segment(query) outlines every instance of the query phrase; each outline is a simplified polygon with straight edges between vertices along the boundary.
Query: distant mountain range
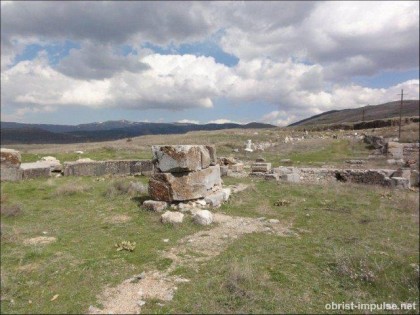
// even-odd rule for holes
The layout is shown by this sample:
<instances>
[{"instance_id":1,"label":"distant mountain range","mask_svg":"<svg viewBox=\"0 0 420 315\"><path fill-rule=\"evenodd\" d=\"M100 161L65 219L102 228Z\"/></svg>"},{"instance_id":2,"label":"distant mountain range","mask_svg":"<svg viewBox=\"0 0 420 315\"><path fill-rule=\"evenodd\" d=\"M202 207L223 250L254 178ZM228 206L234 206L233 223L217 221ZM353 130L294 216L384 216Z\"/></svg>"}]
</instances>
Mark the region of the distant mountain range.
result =
<instances>
[{"instance_id":1,"label":"distant mountain range","mask_svg":"<svg viewBox=\"0 0 420 315\"><path fill-rule=\"evenodd\" d=\"M190 131L213 130L240 128L246 129L255 128L273 128L273 125L253 122L243 125L234 123L216 124L204 124L204 125L184 123L157 123L135 122L124 120L114 121L98 122L86 124L72 125L32 124L9 122L1 122L1 144L24 144L61 143L69 143L92 142L114 140L144 135L167 134L182 134Z\"/></svg>"},{"instance_id":2,"label":"distant mountain range","mask_svg":"<svg viewBox=\"0 0 420 315\"><path fill-rule=\"evenodd\" d=\"M399 117L400 105L400 101L396 101L383 104L375 105L371 105L353 109L335 110L325 112L308 118L294 123L288 126L309 126L325 124L333 124L352 123L366 121L381 120ZM419 100L407 100L403 101L402 112L402 117L418 117L420 109L419 106Z\"/></svg>"}]
</instances>

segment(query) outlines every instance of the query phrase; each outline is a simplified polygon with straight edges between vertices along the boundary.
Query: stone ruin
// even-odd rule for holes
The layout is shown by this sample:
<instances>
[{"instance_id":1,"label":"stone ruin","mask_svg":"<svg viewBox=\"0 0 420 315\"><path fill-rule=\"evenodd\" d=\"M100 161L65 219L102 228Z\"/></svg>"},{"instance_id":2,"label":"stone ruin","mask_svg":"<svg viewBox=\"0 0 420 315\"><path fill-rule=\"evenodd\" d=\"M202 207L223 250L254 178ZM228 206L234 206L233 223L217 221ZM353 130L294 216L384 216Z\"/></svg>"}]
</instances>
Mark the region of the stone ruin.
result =
<instances>
[{"instance_id":1,"label":"stone ruin","mask_svg":"<svg viewBox=\"0 0 420 315\"><path fill-rule=\"evenodd\" d=\"M153 199L144 201L143 207L149 210L157 212L162 212L170 206L171 210L180 210L178 211L167 211L162 214L161 219L162 223L168 223L177 224L182 223L185 211L192 214L192 220L198 224L205 225L211 224L213 220L212 213L208 210L201 208L206 207L216 208L220 206L222 202L227 201L231 193L230 188L222 188L222 183L220 171L220 167L217 163L216 154L216 149L212 146L196 145L156 145L152 147L155 172L149 179L149 196Z\"/></svg>"},{"instance_id":2,"label":"stone ruin","mask_svg":"<svg viewBox=\"0 0 420 315\"><path fill-rule=\"evenodd\" d=\"M216 160L216 152L214 146L194 145L178 145L174 146L152 146L153 160L156 170L155 174L150 177L149 184L149 195L153 200L169 202L180 202L204 198L208 200L213 206L217 206L223 199L223 193L220 172L220 168Z\"/></svg>"}]
</instances>

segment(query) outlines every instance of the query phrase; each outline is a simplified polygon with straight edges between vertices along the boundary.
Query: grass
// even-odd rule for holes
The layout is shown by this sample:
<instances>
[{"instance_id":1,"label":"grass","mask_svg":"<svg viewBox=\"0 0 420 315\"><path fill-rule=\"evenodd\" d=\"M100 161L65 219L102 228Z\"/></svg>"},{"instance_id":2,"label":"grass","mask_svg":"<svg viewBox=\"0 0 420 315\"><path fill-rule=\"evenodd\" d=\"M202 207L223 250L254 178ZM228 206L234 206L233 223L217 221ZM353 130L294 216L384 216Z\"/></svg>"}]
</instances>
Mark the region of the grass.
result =
<instances>
[{"instance_id":1,"label":"grass","mask_svg":"<svg viewBox=\"0 0 420 315\"><path fill-rule=\"evenodd\" d=\"M331 313L324 308L326 303L337 302L383 303L418 302L419 280L418 269L412 267L419 264L418 197L416 192L391 193L391 200L382 198L385 189L374 187L368 190L364 186L340 184L336 187L292 185L277 185L272 182L254 181L255 192L244 192L235 196L221 209L228 214L275 218L291 226L300 237L277 237L265 234L251 234L233 243L228 250L205 266L199 272L191 274L191 270L184 270L185 275L192 276L191 283L180 287L173 301L163 307L153 304L146 305L144 312L151 313ZM290 205L274 206L275 200L290 200ZM262 201L271 211L257 212L258 206ZM351 209L349 211L328 211L324 209L341 208Z\"/></svg>"},{"instance_id":2,"label":"grass","mask_svg":"<svg viewBox=\"0 0 420 315\"><path fill-rule=\"evenodd\" d=\"M104 194L113 182L94 178L62 178L49 180L32 180L19 183L2 183L3 193L8 196L8 203L21 203L25 210L24 214L16 217L2 217L1 252L1 272L2 276L1 293L1 313L84 313L96 300L96 295L100 293L105 285L114 285L135 274L153 268L155 261L159 260L159 251L169 246L161 240L167 238L174 242L198 229L194 224L187 222L180 228L164 225L159 222L159 215L140 209L139 204L145 196L132 197L126 194L120 194L109 198ZM44 235L56 237L57 241L48 245L28 246L23 244L23 240ZM115 244L122 241L136 242L135 251L116 251ZM67 191L71 185L91 187L87 190L83 189L57 195L57 191ZM122 215L132 218L125 222L114 222L113 217ZM127 182L140 180L145 185L146 178L125 178ZM60 294L56 300L50 301L55 294Z\"/></svg>"}]
</instances>

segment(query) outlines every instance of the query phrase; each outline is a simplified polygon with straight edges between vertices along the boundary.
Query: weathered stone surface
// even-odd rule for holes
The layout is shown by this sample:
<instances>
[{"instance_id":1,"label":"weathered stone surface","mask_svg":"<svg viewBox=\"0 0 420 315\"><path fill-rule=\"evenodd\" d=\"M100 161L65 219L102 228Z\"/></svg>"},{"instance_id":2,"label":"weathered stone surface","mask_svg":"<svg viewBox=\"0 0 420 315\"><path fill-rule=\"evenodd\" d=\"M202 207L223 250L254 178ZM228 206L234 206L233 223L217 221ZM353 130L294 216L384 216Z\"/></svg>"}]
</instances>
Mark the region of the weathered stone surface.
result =
<instances>
[{"instance_id":1,"label":"weathered stone surface","mask_svg":"<svg viewBox=\"0 0 420 315\"><path fill-rule=\"evenodd\" d=\"M392 142L392 141L387 143L387 152L389 157L395 159L402 159L403 157L403 145L397 142Z\"/></svg>"},{"instance_id":2,"label":"weathered stone surface","mask_svg":"<svg viewBox=\"0 0 420 315\"><path fill-rule=\"evenodd\" d=\"M218 159L218 163L221 165L232 165L237 163L237 162L234 158L230 157L219 157Z\"/></svg>"},{"instance_id":3,"label":"weathered stone surface","mask_svg":"<svg viewBox=\"0 0 420 315\"><path fill-rule=\"evenodd\" d=\"M151 176L155 171L154 163L150 160L140 160L131 165L130 174L135 175Z\"/></svg>"},{"instance_id":4,"label":"weathered stone surface","mask_svg":"<svg viewBox=\"0 0 420 315\"><path fill-rule=\"evenodd\" d=\"M164 146L156 145L152 146L152 150L156 166L160 172L169 172L173 173L178 172L190 172L208 168L211 164L215 164L215 150L209 149L210 146L196 145L168 145ZM212 150L212 155L210 154L210 150Z\"/></svg>"},{"instance_id":5,"label":"weathered stone surface","mask_svg":"<svg viewBox=\"0 0 420 315\"><path fill-rule=\"evenodd\" d=\"M51 167L49 162L43 161L45 162L24 163L21 164L22 175L22 179L30 179L44 177L44 178L52 176L51 175Z\"/></svg>"},{"instance_id":6,"label":"weathered stone surface","mask_svg":"<svg viewBox=\"0 0 420 315\"><path fill-rule=\"evenodd\" d=\"M11 168L5 167L1 167L0 170L0 177L1 181L17 181L22 180L22 171L20 168L10 167Z\"/></svg>"},{"instance_id":7,"label":"weathered stone surface","mask_svg":"<svg viewBox=\"0 0 420 315\"><path fill-rule=\"evenodd\" d=\"M232 192L233 191L229 188L224 188L222 189L223 193L223 200L226 201L228 200Z\"/></svg>"},{"instance_id":8,"label":"weathered stone surface","mask_svg":"<svg viewBox=\"0 0 420 315\"><path fill-rule=\"evenodd\" d=\"M161 221L162 223L179 224L183 222L184 214L180 212L166 211L161 217Z\"/></svg>"},{"instance_id":9,"label":"weathered stone surface","mask_svg":"<svg viewBox=\"0 0 420 315\"><path fill-rule=\"evenodd\" d=\"M265 174L264 179L267 180L273 180L278 181L279 179L279 175L275 173L271 173L273 174Z\"/></svg>"},{"instance_id":10,"label":"weathered stone surface","mask_svg":"<svg viewBox=\"0 0 420 315\"><path fill-rule=\"evenodd\" d=\"M253 163L251 166L251 172L269 172L271 169L271 163Z\"/></svg>"},{"instance_id":11,"label":"weathered stone surface","mask_svg":"<svg viewBox=\"0 0 420 315\"><path fill-rule=\"evenodd\" d=\"M288 182L296 183L300 182L300 178L299 174L295 173L291 173L289 174L285 174L281 176L281 179Z\"/></svg>"},{"instance_id":12,"label":"weathered stone surface","mask_svg":"<svg viewBox=\"0 0 420 315\"><path fill-rule=\"evenodd\" d=\"M256 159L255 162L266 162L266 160L264 158L260 157Z\"/></svg>"},{"instance_id":13,"label":"weathered stone surface","mask_svg":"<svg viewBox=\"0 0 420 315\"><path fill-rule=\"evenodd\" d=\"M200 210L196 211L193 217L193 221L197 224L204 225L210 225L213 221L213 214L208 210Z\"/></svg>"},{"instance_id":14,"label":"weathered stone surface","mask_svg":"<svg viewBox=\"0 0 420 315\"><path fill-rule=\"evenodd\" d=\"M1 168L5 167L9 168L13 167L14 168L19 168L19 167L21 163L21 156L20 152L12 149L1 148L0 151L0 156Z\"/></svg>"},{"instance_id":15,"label":"weathered stone surface","mask_svg":"<svg viewBox=\"0 0 420 315\"><path fill-rule=\"evenodd\" d=\"M225 194L224 194L223 190L219 190L208 194L205 198L206 203L213 207L217 207L221 205L224 200L224 198Z\"/></svg>"},{"instance_id":16,"label":"weathered stone surface","mask_svg":"<svg viewBox=\"0 0 420 315\"><path fill-rule=\"evenodd\" d=\"M220 165L220 172L222 177L225 176L227 176L228 175L229 167L225 165Z\"/></svg>"},{"instance_id":17,"label":"weathered stone surface","mask_svg":"<svg viewBox=\"0 0 420 315\"><path fill-rule=\"evenodd\" d=\"M385 147L386 143L386 142L383 137L374 136L370 135L365 135L363 141L364 139L364 142L370 145L376 149L380 149L381 150Z\"/></svg>"},{"instance_id":18,"label":"weathered stone surface","mask_svg":"<svg viewBox=\"0 0 420 315\"><path fill-rule=\"evenodd\" d=\"M160 212L164 210L168 207L168 205L167 203L163 201L147 200L143 202L143 207L146 209L151 211Z\"/></svg>"},{"instance_id":19,"label":"weathered stone surface","mask_svg":"<svg viewBox=\"0 0 420 315\"><path fill-rule=\"evenodd\" d=\"M64 162L64 176L92 176L115 175L129 175L139 167L135 165L140 161L136 160L125 160L95 161L90 161Z\"/></svg>"},{"instance_id":20,"label":"weathered stone surface","mask_svg":"<svg viewBox=\"0 0 420 315\"><path fill-rule=\"evenodd\" d=\"M278 174L280 176L294 172L295 169L291 167L285 167L281 166L277 168L273 168L273 173Z\"/></svg>"},{"instance_id":21,"label":"weathered stone surface","mask_svg":"<svg viewBox=\"0 0 420 315\"><path fill-rule=\"evenodd\" d=\"M49 166L51 171L54 172L59 172L63 170L63 166L60 162L60 161L55 158L56 157L49 156L45 156L47 157L43 157L36 163L41 163L46 166Z\"/></svg>"},{"instance_id":22,"label":"weathered stone surface","mask_svg":"<svg viewBox=\"0 0 420 315\"><path fill-rule=\"evenodd\" d=\"M210 165L213 166L217 164L217 160L216 147L214 146L207 145L204 147L206 147L209 153L210 159Z\"/></svg>"},{"instance_id":23,"label":"weathered stone surface","mask_svg":"<svg viewBox=\"0 0 420 315\"><path fill-rule=\"evenodd\" d=\"M230 168L232 172L242 172L244 169L244 164L242 163L235 163L237 164L230 165Z\"/></svg>"},{"instance_id":24,"label":"weathered stone surface","mask_svg":"<svg viewBox=\"0 0 420 315\"><path fill-rule=\"evenodd\" d=\"M408 179L401 177L392 177L391 180L391 187L398 189L408 189L410 185L409 184L409 179Z\"/></svg>"},{"instance_id":25,"label":"weathered stone surface","mask_svg":"<svg viewBox=\"0 0 420 315\"><path fill-rule=\"evenodd\" d=\"M170 202L196 199L205 197L214 186L221 186L220 168L217 164L216 166L209 166L208 168L194 172L174 173L175 174L167 173L157 173L152 176L149 182L149 194L153 200L157 200Z\"/></svg>"},{"instance_id":26,"label":"weathered stone surface","mask_svg":"<svg viewBox=\"0 0 420 315\"><path fill-rule=\"evenodd\" d=\"M410 186L413 187L419 187L420 177L419 171L415 170L413 170L411 171L410 182Z\"/></svg>"},{"instance_id":27,"label":"weathered stone surface","mask_svg":"<svg viewBox=\"0 0 420 315\"><path fill-rule=\"evenodd\" d=\"M101 176L105 174L105 165L103 161L77 161L75 162L64 162L64 176Z\"/></svg>"}]
</instances>

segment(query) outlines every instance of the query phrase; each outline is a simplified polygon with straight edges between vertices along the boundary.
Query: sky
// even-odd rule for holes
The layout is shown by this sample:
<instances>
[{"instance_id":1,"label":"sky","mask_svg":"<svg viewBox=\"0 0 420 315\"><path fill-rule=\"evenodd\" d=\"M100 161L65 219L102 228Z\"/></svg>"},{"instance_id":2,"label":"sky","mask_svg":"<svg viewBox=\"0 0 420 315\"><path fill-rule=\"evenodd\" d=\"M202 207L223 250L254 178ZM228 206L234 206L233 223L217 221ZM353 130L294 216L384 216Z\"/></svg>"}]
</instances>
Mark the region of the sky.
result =
<instances>
[{"instance_id":1,"label":"sky","mask_svg":"<svg viewBox=\"0 0 420 315\"><path fill-rule=\"evenodd\" d=\"M325 111L373 105L398 100L402 88L406 99L419 99L419 1L328 1L324 2L308 1L211 1L207 2L173 1L1 1L1 120L27 123L76 124L114 120L157 122L223 123L228 122L246 123L256 121L283 126Z\"/></svg>"}]
</instances>

